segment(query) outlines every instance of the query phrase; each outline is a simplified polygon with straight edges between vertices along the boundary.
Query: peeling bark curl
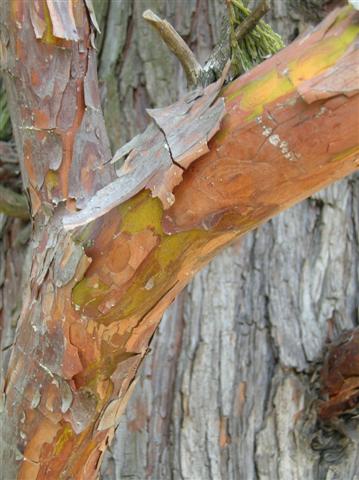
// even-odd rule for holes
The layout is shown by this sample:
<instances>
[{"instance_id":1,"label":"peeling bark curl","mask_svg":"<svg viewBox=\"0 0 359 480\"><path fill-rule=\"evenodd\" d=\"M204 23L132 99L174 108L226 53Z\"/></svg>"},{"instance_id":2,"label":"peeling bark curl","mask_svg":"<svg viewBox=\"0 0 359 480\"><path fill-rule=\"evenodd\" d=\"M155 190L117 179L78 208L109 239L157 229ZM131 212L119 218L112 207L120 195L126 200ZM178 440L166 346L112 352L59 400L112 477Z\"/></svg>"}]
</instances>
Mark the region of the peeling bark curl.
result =
<instances>
[{"instance_id":1,"label":"peeling bark curl","mask_svg":"<svg viewBox=\"0 0 359 480\"><path fill-rule=\"evenodd\" d=\"M220 123L226 113L223 98L217 98L228 72L229 64L218 81L204 89L199 88L191 92L175 104L167 108L147 110L153 121L143 133L134 138L115 153L112 163L117 162L127 155L124 165L117 170L118 179L97 192L82 211L64 217L64 227L68 230L87 224L124 202L145 188L150 190L154 198L159 197L165 210L176 201L172 191L182 180L183 173L195 160L209 151L207 143L220 129Z\"/></svg>"}]
</instances>

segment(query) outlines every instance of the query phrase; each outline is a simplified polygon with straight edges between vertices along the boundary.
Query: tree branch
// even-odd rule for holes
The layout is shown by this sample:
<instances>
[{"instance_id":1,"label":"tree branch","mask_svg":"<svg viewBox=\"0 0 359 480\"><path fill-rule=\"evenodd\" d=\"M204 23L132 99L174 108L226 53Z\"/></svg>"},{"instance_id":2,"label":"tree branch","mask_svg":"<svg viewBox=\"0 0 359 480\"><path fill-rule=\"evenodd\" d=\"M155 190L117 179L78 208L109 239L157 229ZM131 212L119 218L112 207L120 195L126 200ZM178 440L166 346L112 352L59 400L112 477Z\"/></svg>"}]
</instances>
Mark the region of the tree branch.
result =
<instances>
[{"instance_id":1,"label":"tree branch","mask_svg":"<svg viewBox=\"0 0 359 480\"><path fill-rule=\"evenodd\" d=\"M229 59L238 61L234 52L238 54L240 49L232 47L234 43L236 46L256 27L261 18L270 8L267 0L262 0L252 13L247 8L241 7L241 11L242 15L249 15L240 22L239 26L235 25L234 5L239 5L231 0L228 0L229 19L227 18L223 26L220 41L209 57L200 74L199 82L203 85L207 85L220 77L225 66ZM251 58L255 56L258 44L262 44L266 46L265 50L269 50L267 55L275 53L279 50L278 45L281 44L279 36L273 32L269 26L262 22L260 31L256 31L256 36L249 40L252 49ZM237 71L234 71L234 77L239 76Z\"/></svg>"},{"instance_id":2,"label":"tree branch","mask_svg":"<svg viewBox=\"0 0 359 480\"><path fill-rule=\"evenodd\" d=\"M239 41L245 37L257 24L260 19L268 12L270 8L268 0L261 0L257 7L252 11L250 15L241 22L239 26L235 29L235 33L237 41Z\"/></svg>"},{"instance_id":3,"label":"tree branch","mask_svg":"<svg viewBox=\"0 0 359 480\"><path fill-rule=\"evenodd\" d=\"M158 17L155 13L148 9L143 14L143 18L155 28L167 46L179 60L186 74L188 85L193 86L197 84L199 75L201 70L201 66L197 60L194 54L183 39L176 31L169 22Z\"/></svg>"},{"instance_id":4,"label":"tree branch","mask_svg":"<svg viewBox=\"0 0 359 480\"><path fill-rule=\"evenodd\" d=\"M214 50L206 64L203 68L199 63L191 50L186 43L169 22L158 17L155 13L148 9L143 14L143 18L149 22L158 32L165 43L178 59L183 67L186 75L189 86L196 86L199 82L204 85L208 85L221 76L226 64L230 58L229 26L226 25L220 42ZM267 0L261 0L258 6L243 21L235 30L236 40L239 41L245 37L256 25L262 16L264 16L270 8ZM217 76L212 76L215 71Z\"/></svg>"}]
</instances>

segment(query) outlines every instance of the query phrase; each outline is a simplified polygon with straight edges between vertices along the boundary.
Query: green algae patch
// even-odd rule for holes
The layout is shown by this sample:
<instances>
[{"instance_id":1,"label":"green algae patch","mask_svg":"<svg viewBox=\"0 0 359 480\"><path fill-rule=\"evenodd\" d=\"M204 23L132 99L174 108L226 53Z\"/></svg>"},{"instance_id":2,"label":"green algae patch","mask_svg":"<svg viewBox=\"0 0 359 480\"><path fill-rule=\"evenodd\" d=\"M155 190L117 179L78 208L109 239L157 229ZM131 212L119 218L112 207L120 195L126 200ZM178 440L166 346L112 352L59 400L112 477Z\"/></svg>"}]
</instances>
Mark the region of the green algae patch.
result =
<instances>
[{"instance_id":1,"label":"green algae patch","mask_svg":"<svg viewBox=\"0 0 359 480\"><path fill-rule=\"evenodd\" d=\"M354 156L356 156L355 155L359 157L359 146L355 146L350 148L349 148L338 154L333 155L333 156L331 159L332 162L338 162L347 158L347 157Z\"/></svg>"},{"instance_id":2,"label":"green algae patch","mask_svg":"<svg viewBox=\"0 0 359 480\"><path fill-rule=\"evenodd\" d=\"M72 301L75 307L75 309L82 308L90 304L94 305L95 302L100 303L105 295L110 289L110 287L97 278L91 277L85 277L79 282L75 286L72 291Z\"/></svg>"},{"instance_id":3,"label":"green algae patch","mask_svg":"<svg viewBox=\"0 0 359 480\"><path fill-rule=\"evenodd\" d=\"M150 194L146 189L132 198L120 205L118 209L122 217L122 223L121 221L120 231L132 234L138 233L146 229L150 229L159 235L163 234L163 229L161 224L163 213L163 208L161 202L158 198L152 198Z\"/></svg>"},{"instance_id":4,"label":"green algae patch","mask_svg":"<svg viewBox=\"0 0 359 480\"><path fill-rule=\"evenodd\" d=\"M154 299L158 300L171 290L176 283L178 274L185 260L187 251L192 250L194 242L204 240L204 242L209 233L195 229L194 231L182 232L171 236L165 235L161 238L161 242L156 249L152 251L136 272L135 277L131 279L129 287L119 303L113 307L110 311L105 314L98 317L98 322L108 325L113 322L118 321L134 316L140 318L151 310L151 307L155 304Z\"/></svg>"}]
</instances>

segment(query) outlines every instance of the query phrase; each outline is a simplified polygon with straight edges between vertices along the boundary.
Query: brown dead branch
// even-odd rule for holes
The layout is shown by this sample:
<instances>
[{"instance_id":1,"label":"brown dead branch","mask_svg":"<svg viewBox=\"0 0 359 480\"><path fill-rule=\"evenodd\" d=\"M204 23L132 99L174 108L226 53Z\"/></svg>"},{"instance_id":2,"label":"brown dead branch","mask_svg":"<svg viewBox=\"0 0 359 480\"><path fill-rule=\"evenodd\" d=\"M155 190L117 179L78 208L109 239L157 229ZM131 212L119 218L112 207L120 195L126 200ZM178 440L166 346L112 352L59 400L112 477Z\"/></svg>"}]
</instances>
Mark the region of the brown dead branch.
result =
<instances>
[{"instance_id":1,"label":"brown dead branch","mask_svg":"<svg viewBox=\"0 0 359 480\"><path fill-rule=\"evenodd\" d=\"M153 26L158 32L162 39L168 47L179 60L186 74L187 80L189 85L192 86L197 84L199 75L201 71L201 66L194 54L183 39L176 31L169 22L159 17L149 9L143 13L143 18Z\"/></svg>"},{"instance_id":2,"label":"brown dead branch","mask_svg":"<svg viewBox=\"0 0 359 480\"><path fill-rule=\"evenodd\" d=\"M261 18L268 12L270 8L268 0L262 0L249 16L246 19L242 21L240 25L236 28L235 33L237 41L243 39L256 25Z\"/></svg>"}]
</instances>

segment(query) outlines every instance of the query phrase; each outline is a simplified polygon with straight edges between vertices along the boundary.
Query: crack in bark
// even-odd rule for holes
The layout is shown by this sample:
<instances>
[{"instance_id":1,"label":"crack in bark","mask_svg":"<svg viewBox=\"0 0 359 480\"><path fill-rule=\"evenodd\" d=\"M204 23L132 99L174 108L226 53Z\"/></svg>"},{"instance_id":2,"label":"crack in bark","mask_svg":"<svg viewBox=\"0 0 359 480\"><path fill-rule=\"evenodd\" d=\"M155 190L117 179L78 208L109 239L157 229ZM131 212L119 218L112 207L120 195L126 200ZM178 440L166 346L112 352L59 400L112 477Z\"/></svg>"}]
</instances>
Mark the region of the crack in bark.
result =
<instances>
[{"instance_id":1,"label":"crack in bark","mask_svg":"<svg viewBox=\"0 0 359 480\"><path fill-rule=\"evenodd\" d=\"M199 89L188 94L173 105L162 109L148 110L153 121L142 134L137 135L114 154L111 164L119 160L125 155L128 155L125 162L117 172L118 178L100 190L89 200L84 208L76 213L66 215L63 220L64 230L72 230L78 227L89 223L130 198L144 188L150 188L153 197L159 197L165 209L169 208L175 201L172 191L182 181L182 177L171 167L179 168L182 173L190 164L209 151L207 143L220 128L220 124L225 112L224 98L218 96L220 90L226 77L229 66L228 64L222 77L216 82L205 89ZM177 153L173 152L172 141L176 145Z\"/></svg>"},{"instance_id":2,"label":"crack in bark","mask_svg":"<svg viewBox=\"0 0 359 480\"><path fill-rule=\"evenodd\" d=\"M165 148L167 149L170 156L171 160L173 164L181 169L181 170L186 171L186 168L178 163L174 158L169 142L167 138L166 133L162 127L156 122L157 127L159 128L163 135L165 140Z\"/></svg>"}]
</instances>

